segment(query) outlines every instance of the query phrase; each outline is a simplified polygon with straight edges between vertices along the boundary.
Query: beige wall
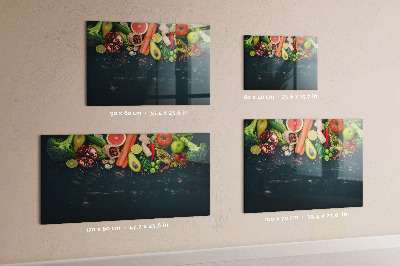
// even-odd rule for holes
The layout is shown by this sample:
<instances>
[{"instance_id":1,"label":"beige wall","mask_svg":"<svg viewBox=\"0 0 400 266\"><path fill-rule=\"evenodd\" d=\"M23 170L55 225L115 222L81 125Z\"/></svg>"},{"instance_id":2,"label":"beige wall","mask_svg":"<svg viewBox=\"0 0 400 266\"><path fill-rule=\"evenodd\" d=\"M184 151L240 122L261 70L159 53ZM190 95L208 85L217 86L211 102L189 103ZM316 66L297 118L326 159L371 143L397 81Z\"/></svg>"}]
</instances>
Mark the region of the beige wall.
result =
<instances>
[{"instance_id":1,"label":"beige wall","mask_svg":"<svg viewBox=\"0 0 400 266\"><path fill-rule=\"evenodd\" d=\"M0 1L0 63L1 138L0 219L0 263L62 259L223 247L392 234L400 234L399 190L400 186L398 141L400 129L399 122L400 60L399 2L394 0L385 2L373 1L188 1L4 1ZM142 221L130 221L53 225L39 225L39 161L39 135L44 134L143 131L177 131L211 132L211 217L155 219L170 224L167 230L106 233L86 233L86 228L93 226L129 226ZM327 118L331 117L364 118L364 207L347 209L350 217L336 220L266 223L264 219L278 214L243 214L243 176L242 119L259 117L285 118L294 116L301 118ZM200 23L211 25L212 44L211 53L211 106L191 106L180 108L190 112L187 117L109 117L109 111L122 111L179 110L179 107L86 107L85 102L86 89L85 72L85 22L88 20ZM243 91L243 66L242 37L246 34L316 35L319 39L319 83L318 100L268 101L260 102L244 101L242 96L261 94ZM297 215L320 214L328 211L296 211ZM279 95L279 92L266 92L265 95Z\"/></svg>"}]
</instances>

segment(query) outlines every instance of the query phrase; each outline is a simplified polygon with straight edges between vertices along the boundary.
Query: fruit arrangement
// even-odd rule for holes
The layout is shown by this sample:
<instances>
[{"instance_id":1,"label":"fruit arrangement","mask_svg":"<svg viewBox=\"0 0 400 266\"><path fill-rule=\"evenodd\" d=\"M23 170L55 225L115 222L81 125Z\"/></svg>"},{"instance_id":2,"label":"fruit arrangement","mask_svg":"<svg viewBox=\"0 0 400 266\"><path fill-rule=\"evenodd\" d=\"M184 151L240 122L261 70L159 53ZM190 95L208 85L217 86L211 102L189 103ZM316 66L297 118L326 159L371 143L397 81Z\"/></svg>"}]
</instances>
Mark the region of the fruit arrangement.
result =
<instances>
[{"instance_id":1,"label":"fruit arrangement","mask_svg":"<svg viewBox=\"0 0 400 266\"><path fill-rule=\"evenodd\" d=\"M87 28L87 42L88 46L95 46L98 53L114 53L125 50L130 56L135 56L139 53L145 56L151 55L154 60L168 60L172 62L186 58L200 55L205 52L209 52L210 37L207 33L210 27L203 25L143 23L109 22L98 21L95 25L89 24Z\"/></svg>"},{"instance_id":2,"label":"fruit arrangement","mask_svg":"<svg viewBox=\"0 0 400 266\"><path fill-rule=\"evenodd\" d=\"M164 134L160 133L158 134L124 134L70 135L63 139L58 139L51 137L47 142L47 152L51 160L58 162L65 162L67 167L72 168L79 166L85 168L100 166L108 170L114 167L129 168L135 173L144 172L151 173L161 172L169 168L184 167L190 162L201 162L205 161L208 153L208 146L204 143L196 144L192 142L194 135L190 133L170 133Z\"/></svg>"},{"instance_id":3,"label":"fruit arrangement","mask_svg":"<svg viewBox=\"0 0 400 266\"><path fill-rule=\"evenodd\" d=\"M252 56L264 56L281 58L285 60L297 61L302 59L311 58L317 54L318 45L316 37L282 36L245 36L244 40L244 44L245 52L250 54Z\"/></svg>"},{"instance_id":4,"label":"fruit arrangement","mask_svg":"<svg viewBox=\"0 0 400 266\"><path fill-rule=\"evenodd\" d=\"M250 150L251 153L257 155L263 152L263 154L272 154L280 150L284 156L290 156L295 153L301 156L305 154L310 160L323 160L327 161L334 160L341 156L349 156L362 150L363 142L363 123L361 119L288 119L284 120L280 119L271 120L263 119L255 119L249 124L245 124L244 130L245 148ZM276 148L281 146L281 150Z\"/></svg>"}]
</instances>

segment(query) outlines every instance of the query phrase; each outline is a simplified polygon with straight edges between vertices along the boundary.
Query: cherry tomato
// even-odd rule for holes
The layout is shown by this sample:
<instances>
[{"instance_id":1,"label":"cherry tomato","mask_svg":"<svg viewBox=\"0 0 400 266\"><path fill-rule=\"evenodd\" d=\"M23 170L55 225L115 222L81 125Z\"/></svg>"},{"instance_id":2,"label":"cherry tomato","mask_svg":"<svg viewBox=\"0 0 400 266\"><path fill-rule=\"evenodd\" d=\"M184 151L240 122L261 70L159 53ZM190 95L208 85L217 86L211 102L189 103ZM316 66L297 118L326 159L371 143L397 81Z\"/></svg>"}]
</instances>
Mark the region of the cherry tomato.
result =
<instances>
[{"instance_id":1,"label":"cherry tomato","mask_svg":"<svg viewBox=\"0 0 400 266\"><path fill-rule=\"evenodd\" d=\"M166 146L170 145L173 139L172 136L172 134L158 134L156 138L157 143L161 146Z\"/></svg>"},{"instance_id":2,"label":"cherry tomato","mask_svg":"<svg viewBox=\"0 0 400 266\"><path fill-rule=\"evenodd\" d=\"M200 55L201 54L201 50L197 48L197 50L196 48L194 52L196 55Z\"/></svg>"},{"instance_id":3,"label":"cherry tomato","mask_svg":"<svg viewBox=\"0 0 400 266\"><path fill-rule=\"evenodd\" d=\"M186 154L185 153L181 153L180 157L181 155L181 158L186 158Z\"/></svg>"},{"instance_id":4,"label":"cherry tomato","mask_svg":"<svg viewBox=\"0 0 400 266\"><path fill-rule=\"evenodd\" d=\"M182 158L181 157L178 153L176 153L174 154L172 159L174 160L172 161L178 161Z\"/></svg>"},{"instance_id":5,"label":"cherry tomato","mask_svg":"<svg viewBox=\"0 0 400 266\"><path fill-rule=\"evenodd\" d=\"M187 24L176 24L175 29L175 33L179 36L186 36L188 34L189 28Z\"/></svg>"},{"instance_id":6,"label":"cherry tomato","mask_svg":"<svg viewBox=\"0 0 400 266\"><path fill-rule=\"evenodd\" d=\"M179 161L179 164L183 166L187 164L187 160L185 158L181 158Z\"/></svg>"}]
</instances>

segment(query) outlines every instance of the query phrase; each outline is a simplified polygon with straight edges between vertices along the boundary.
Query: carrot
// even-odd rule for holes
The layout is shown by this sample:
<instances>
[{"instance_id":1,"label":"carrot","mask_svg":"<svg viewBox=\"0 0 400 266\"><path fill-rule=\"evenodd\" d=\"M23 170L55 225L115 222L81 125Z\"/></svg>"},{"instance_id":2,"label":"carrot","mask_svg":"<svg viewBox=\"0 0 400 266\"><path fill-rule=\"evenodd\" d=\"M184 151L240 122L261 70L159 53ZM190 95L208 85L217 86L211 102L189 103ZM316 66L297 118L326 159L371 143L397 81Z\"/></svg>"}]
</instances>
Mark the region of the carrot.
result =
<instances>
[{"instance_id":1,"label":"carrot","mask_svg":"<svg viewBox=\"0 0 400 266\"><path fill-rule=\"evenodd\" d=\"M142 42L142 44L139 50L140 53L145 54L146 54L146 50L148 49L150 42L153 36L156 32L158 24L156 23L149 23L147 32Z\"/></svg>"},{"instance_id":2,"label":"carrot","mask_svg":"<svg viewBox=\"0 0 400 266\"><path fill-rule=\"evenodd\" d=\"M145 50L146 50L148 45L149 45L150 41L149 34L150 36L153 30L154 24L155 23L149 23L148 26L147 32L144 37L142 41L142 43L139 50L140 53L144 54Z\"/></svg>"},{"instance_id":3,"label":"carrot","mask_svg":"<svg viewBox=\"0 0 400 266\"><path fill-rule=\"evenodd\" d=\"M128 159L127 157L122 165L122 168L126 168L128 164Z\"/></svg>"},{"instance_id":4,"label":"carrot","mask_svg":"<svg viewBox=\"0 0 400 266\"><path fill-rule=\"evenodd\" d=\"M128 154L130 146L130 144L133 138L133 134L127 134L126 137L125 143L123 147L122 148L121 152L118 159L116 163L117 166L122 166Z\"/></svg>"},{"instance_id":5,"label":"carrot","mask_svg":"<svg viewBox=\"0 0 400 266\"><path fill-rule=\"evenodd\" d=\"M299 155L303 155L305 152L305 145L303 145L299 153Z\"/></svg>"},{"instance_id":6,"label":"carrot","mask_svg":"<svg viewBox=\"0 0 400 266\"><path fill-rule=\"evenodd\" d=\"M298 141L295 148L295 153L300 153L302 147L301 147L304 143L306 136L306 132L309 126L309 122L310 123L308 119L304 119L303 122L303 128L300 133L298 139Z\"/></svg>"},{"instance_id":7,"label":"carrot","mask_svg":"<svg viewBox=\"0 0 400 266\"><path fill-rule=\"evenodd\" d=\"M281 57L281 52L283 45L284 44L286 40L286 36L282 36L281 35L280 40L277 50L275 54L276 56Z\"/></svg>"}]
</instances>

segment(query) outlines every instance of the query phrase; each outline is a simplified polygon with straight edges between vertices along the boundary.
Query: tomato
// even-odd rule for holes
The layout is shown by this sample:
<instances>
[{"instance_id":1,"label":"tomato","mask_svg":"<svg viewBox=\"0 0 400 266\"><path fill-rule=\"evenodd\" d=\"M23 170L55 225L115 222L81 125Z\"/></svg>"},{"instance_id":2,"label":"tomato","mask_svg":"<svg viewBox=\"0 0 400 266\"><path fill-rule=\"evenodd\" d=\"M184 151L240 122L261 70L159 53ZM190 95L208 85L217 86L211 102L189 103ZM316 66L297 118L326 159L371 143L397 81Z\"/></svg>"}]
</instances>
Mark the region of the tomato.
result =
<instances>
[{"instance_id":1,"label":"tomato","mask_svg":"<svg viewBox=\"0 0 400 266\"><path fill-rule=\"evenodd\" d=\"M174 160L172 161L178 161L182 158L181 157L178 153L176 153L174 154L172 159Z\"/></svg>"},{"instance_id":2,"label":"tomato","mask_svg":"<svg viewBox=\"0 0 400 266\"><path fill-rule=\"evenodd\" d=\"M303 37L296 37L296 40L297 44L301 45L302 44L305 42L305 38Z\"/></svg>"},{"instance_id":3,"label":"tomato","mask_svg":"<svg viewBox=\"0 0 400 266\"><path fill-rule=\"evenodd\" d=\"M344 123L343 119L332 119L330 123L330 127L333 132L338 132L342 131L344 127Z\"/></svg>"},{"instance_id":4,"label":"tomato","mask_svg":"<svg viewBox=\"0 0 400 266\"><path fill-rule=\"evenodd\" d=\"M181 158L179 161L179 164L183 166L187 164L187 160L185 158Z\"/></svg>"},{"instance_id":5,"label":"tomato","mask_svg":"<svg viewBox=\"0 0 400 266\"><path fill-rule=\"evenodd\" d=\"M176 24L175 29L175 33L179 36L186 36L188 34L189 28L187 24Z\"/></svg>"},{"instance_id":6,"label":"tomato","mask_svg":"<svg viewBox=\"0 0 400 266\"><path fill-rule=\"evenodd\" d=\"M161 146L166 146L170 145L173 139L172 136L172 134L158 134L156 138L157 143Z\"/></svg>"},{"instance_id":7,"label":"tomato","mask_svg":"<svg viewBox=\"0 0 400 266\"><path fill-rule=\"evenodd\" d=\"M185 153L181 153L181 158L186 158L186 154Z\"/></svg>"}]
</instances>

